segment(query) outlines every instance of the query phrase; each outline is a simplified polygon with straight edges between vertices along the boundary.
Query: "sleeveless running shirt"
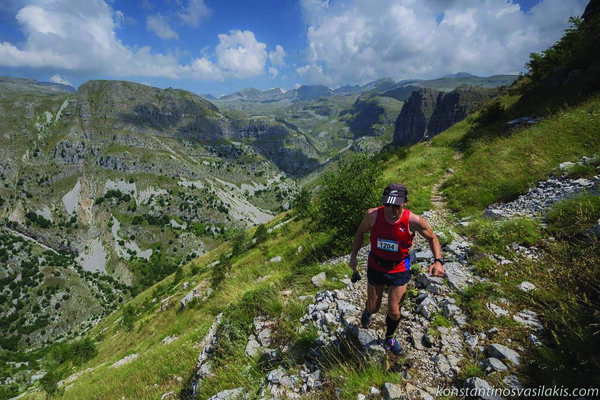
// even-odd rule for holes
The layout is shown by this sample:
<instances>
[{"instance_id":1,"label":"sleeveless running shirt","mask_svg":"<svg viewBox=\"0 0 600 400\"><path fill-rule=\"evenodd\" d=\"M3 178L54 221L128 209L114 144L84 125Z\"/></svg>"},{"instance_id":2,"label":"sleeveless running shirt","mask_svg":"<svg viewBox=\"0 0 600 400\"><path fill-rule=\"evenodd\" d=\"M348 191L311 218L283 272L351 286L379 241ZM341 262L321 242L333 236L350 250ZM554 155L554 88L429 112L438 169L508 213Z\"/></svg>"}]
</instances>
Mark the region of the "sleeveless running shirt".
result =
<instances>
[{"instance_id":1,"label":"sleeveless running shirt","mask_svg":"<svg viewBox=\"0 0 600 400\"><path fill-rule=\"evenodd\" d=\"M409 252L414 236L410 234L409 227L410 210L404 209L399 221L394 224L390 224L385 220L384 211L384 205L377 208L377 215L376 220L371 229L370 239L371 243L371 250L368 261L368 266L378 271L390 273L404 272L410 268Z\"/></svg>"}]
</instances>

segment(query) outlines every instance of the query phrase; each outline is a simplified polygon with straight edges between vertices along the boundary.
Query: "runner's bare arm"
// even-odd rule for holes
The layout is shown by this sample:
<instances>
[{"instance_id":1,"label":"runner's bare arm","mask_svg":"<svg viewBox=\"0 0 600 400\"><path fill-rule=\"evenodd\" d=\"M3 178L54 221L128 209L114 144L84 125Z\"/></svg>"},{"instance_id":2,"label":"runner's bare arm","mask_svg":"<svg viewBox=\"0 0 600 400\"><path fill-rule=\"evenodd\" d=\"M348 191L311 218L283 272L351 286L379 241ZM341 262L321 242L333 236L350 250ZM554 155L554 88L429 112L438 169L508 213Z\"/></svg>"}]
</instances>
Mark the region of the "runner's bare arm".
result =
<instances>
[{"instance_id":1,"label":"runner's bare arm","mask_svg":"<svg viewBox=\"0 0 600 400\"><path fill-rule=\"evenodd\" d=\"M363 244L366 233L370 230L374 223L376 218L377 208L372 208L367 211L363 219L356 232L351 253L349 265L353 271L357 271L358 265L357 259L357 255L359 251Z\"/></svg>"},{"instance_id":2,"label":"runner's bare arm","mask_svg":"<svg viewBox=\"0 0 600 400\"><path fill-rule=\"evenodd\" d=\"M418 215L411 213L409 223L409 229L414 232L416 231L427 240L430 248L435 258L442 258L441 246L437 237L430 226L427 221ZM436 276L445 276L445 268L440 262L434 262L429 268L429 274Z\"/></svg>"}]
</instances>

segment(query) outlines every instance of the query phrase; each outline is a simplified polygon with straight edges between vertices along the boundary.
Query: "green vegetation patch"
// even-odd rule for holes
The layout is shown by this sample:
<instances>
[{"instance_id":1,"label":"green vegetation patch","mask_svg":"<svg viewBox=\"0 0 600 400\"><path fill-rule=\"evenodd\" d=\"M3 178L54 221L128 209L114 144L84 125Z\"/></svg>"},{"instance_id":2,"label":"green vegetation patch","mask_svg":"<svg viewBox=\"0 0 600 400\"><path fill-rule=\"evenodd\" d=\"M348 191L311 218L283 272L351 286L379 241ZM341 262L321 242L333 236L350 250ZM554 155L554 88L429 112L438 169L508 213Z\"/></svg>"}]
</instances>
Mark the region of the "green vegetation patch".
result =
<instances>
[{"instance_id":1,"label":"green vegetation patch","mask_svg":"<svg viewBox=\"0 0 600 400\"><path fill-rule=\"evenodd\" d=\"M409 192L409 200L408 207L412 212L421 213L432 208L431 197L434 185L439 182L446 171L454 162L455 149L443 146L428 145L423 143L414 146L409 149L401 148L396 151L396 157L392 157L385 165L385 169L384 178L386 182L398 182L406 185ZM378 201L375 205L379 205Z\"/></svg>"},{"instance_id":2,"label":"green vegetation patch","mask_svg":"<svg viewBox=\"0 0 600 400\"><path fill-rule=\"evenodd\" d=\"M540 223L535 220L527 218L519 218L497 221L485 218L480 218L470 221L469 225L462 230L473 239L479 251L500 254L510 254L511 250L507 247L514 243L528 247L536 244L542 239L542 228Z\"/></svg>"},{"instance_id":3,"label":"green vegetation patch","mask_svg":"<svg viewBox=\"0 0 600 400\"><path fill-rule=\"evenodd\" d=\"M457 303L463 311L469 315L469 325L477 332L486 331L493 326L493 318L491 314L485 307L486 302L497 300L501 295L496 286L489 283L480 283L466 287L462 292L457 293Z\"/></svg>"},{"instance_id":4,"label":"green vegetation patch","mask_svg":"<svg viewBox=\"0 0 600 400\"><path fill-rule=\"evenodd\" d=\"M316 211L313 215L318 228L332 232L333 237L332 244L335 249L346 251L350 250L355 232L362 220L367 209L379 205L381 194L383 190L382 179L382 167L375 164L365 155L356 155L347 160L341 161L336 172L329 172L324 175L322 187L317 196Z\"/></svg>"},{"instance_id":5,"label":"green vegetation patch","mask_svg":"<svg viewBox=\"0 0 600 400\"><path fill-rule=\"evenodd\" d=\"M356 399L359 393L369 393L370 387L380 387L387 382L398 384L402 382L402 376L398 371L403 365L402 358L392 366L364 357L359 350L358 344L346 339L341 338L339 345L331 345L321 348L317 362L325 374L324 384L318 398L329 398ZM344 389L339 393L335 390L340 387Z\"/></svg>"},{"instance_id":6,"label":"green vegetation patch","mask_svg":"<svg viewBox=\"0 0 600 400\"><path fill-rule=\"evenodd\" d=\"M600 196L587 194L580 196L557 203L550 211L547 215L545 219L548 224L548 231L553 235L562 237L571 238L582 235L598 224L600 217ZM596 236L600 233L596 231ZM590 232L591 236L594 233Z\"/></svg>"},{"instance_id":7,"label":"green vegetation patch","mask_svg":"<svg viewBox=\"0 0 600 400\"><path fill-rule=\"evenodd\" d=\"M579 157L600 151L600 136L597 131L600 124L600 97L595 97L574 108L568 107L531 128L518 131L508 136L500 136L480 140L473 144L463 155L456 167L454 175L448 179L444 185L444 193L452 210L462 215L468 215L497 202L511 201L541 180L546 179L559 164L566 161L574 161Z\"/></svg>"},{"instance_id":8,"label":"green vegetation patch","mask_svg":"<svg viewBox=\"0 0 600 400\"><path fill-rule=\"evenodd\" d=\"M281 313L282 307L278 290L271 286L269 287L259 287L245 293L241 300L236 304L230 305L224 312L222 321L218 328L217 333L219 340L213 354L214 360L219 364L237 357L243 357L246 343L248 336L254 332L254 318L259 315L275 317Z\"/></svg>"}]
</instances>

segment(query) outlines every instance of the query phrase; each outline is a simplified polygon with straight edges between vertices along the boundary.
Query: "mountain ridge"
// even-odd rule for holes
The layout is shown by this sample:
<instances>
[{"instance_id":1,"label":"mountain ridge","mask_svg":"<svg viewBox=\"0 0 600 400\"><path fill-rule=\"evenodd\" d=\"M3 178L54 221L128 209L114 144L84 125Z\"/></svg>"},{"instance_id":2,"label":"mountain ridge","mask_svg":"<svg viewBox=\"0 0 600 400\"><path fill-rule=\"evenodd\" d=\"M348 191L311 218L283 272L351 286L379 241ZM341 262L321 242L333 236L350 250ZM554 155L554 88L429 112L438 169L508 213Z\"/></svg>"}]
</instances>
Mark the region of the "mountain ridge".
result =
<instances>
[{"instance_id":1,"label":"mountain ridge","mask_svg":"<svg viewBox=\"0 0 600 400\"><path fill-rule=\"evenodd\" d=\"M466 72L457 72L459 73L445 75L444 77L426 80L412 79L407 79L396 81L390 78L381 78L367 83L363 85L345 85L335 89L331 89L323 85L303 85L299 88L285 91L280 88L271 89L263 91L255 88L248 88L241 91L221 96L217 100L269 101L288 100L293 100L297 98L301 100L312 100L316 99L315 95L308 97L302 95L298 96L298 91L306 93L310 90L320 94L316 96L329 96L333 94L351 94L368 91L388 92L408 86L437 88L439 90L449 91L454 89L458 86L466 84L474 86L480 85L484 87L508 86L519 76L515 75L494 75L487 77L479 77ZM279 94L275 91L278 89L284 93ZM397 100L406 100L407 98Z\"/></svg>"},{"instance_id":2,"label":"mountain ridge","mask_svg":"<svg viewBox=\"0 0 600 400\"><path fill-rule=\"evenodd\" d=\"M4 76L0 76L0 98L9 96L10 95L20 95L26 93L33 93L41 95L52 95L68 93L75 93L76 89L69 85L51 82L44 82L29 78L17 78Z\"/></svg>"}]
</instances>

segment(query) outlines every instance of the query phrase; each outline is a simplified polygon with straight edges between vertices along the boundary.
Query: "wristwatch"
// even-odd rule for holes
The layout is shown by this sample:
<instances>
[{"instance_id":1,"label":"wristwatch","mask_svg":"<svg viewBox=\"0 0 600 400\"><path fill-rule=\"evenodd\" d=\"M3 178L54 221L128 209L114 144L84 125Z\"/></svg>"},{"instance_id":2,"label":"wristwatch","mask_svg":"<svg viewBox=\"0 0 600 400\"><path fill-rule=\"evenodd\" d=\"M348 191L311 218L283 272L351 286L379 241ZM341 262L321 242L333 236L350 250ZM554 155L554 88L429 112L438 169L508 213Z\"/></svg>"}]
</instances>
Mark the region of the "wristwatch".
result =
<instances>
[{"instance_id":1,"label":"wristwatch","mask_svg":"<svg viewBox=\"0 0 600 400\"><path fill-rule=\"evenodd\" d=\"M441 258L434 258L433 263L438 262L443 266L444 264L444 260Z\"/></svg>"}]
</instances>

